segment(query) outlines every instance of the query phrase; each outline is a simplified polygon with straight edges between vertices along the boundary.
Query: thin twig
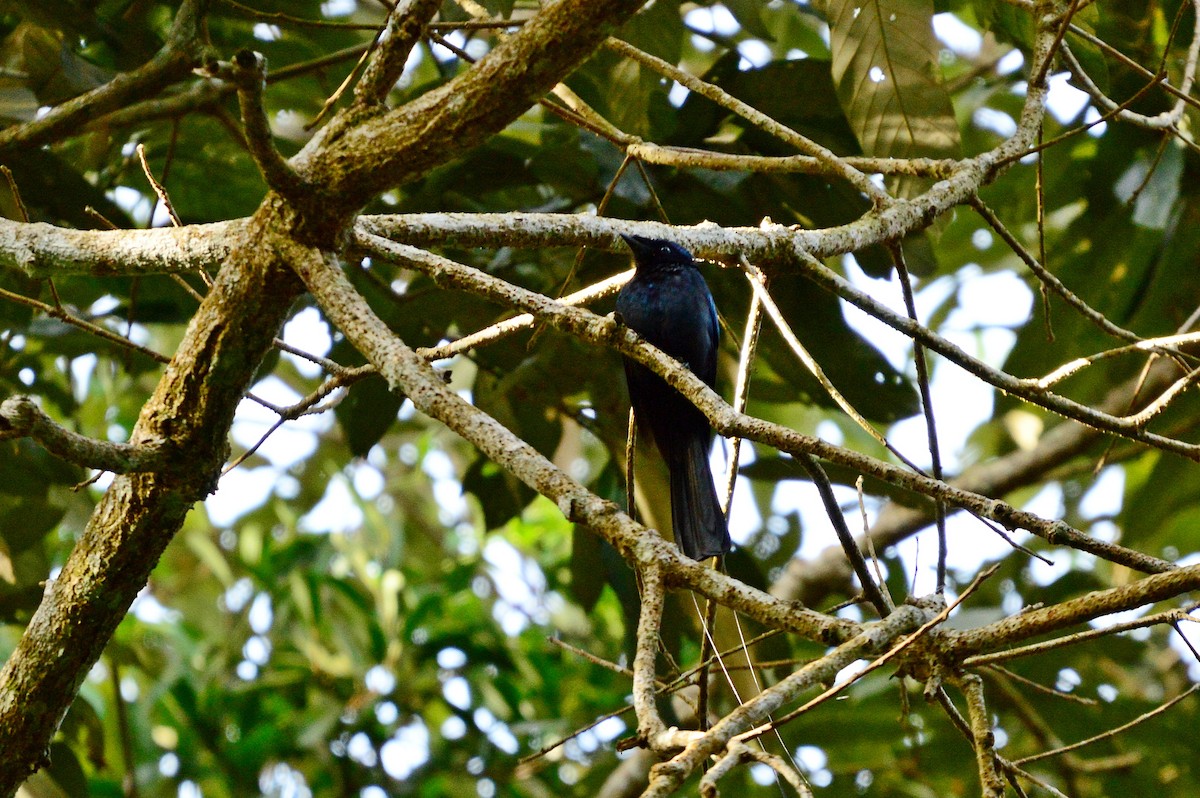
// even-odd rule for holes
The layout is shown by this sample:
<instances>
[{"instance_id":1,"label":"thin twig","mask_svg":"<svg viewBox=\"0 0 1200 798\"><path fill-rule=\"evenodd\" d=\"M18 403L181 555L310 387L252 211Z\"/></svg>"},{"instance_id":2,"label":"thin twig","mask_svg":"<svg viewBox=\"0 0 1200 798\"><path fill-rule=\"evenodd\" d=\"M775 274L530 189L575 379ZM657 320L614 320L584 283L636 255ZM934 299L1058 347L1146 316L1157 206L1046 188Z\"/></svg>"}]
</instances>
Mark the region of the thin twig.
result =
<instances>
[{"instance_id":1,"label":"thin twig","mask_svg":"<svg viewBox=\"0 0 1200 798\"><path fill-rule=\"evenodd\" d=\"M880 617L886 617L890 611L889 603L872 577L862 554L849 529L827 476L817 460L807 454L803 454L796 459L808 474L816 487L827 515L858 579L864 596L875 608Z\"/></svg>"},{"instance_id":2,"label":"thin twig","mask_svg":"<svg viewBox=\"0 0 1200 798\"><path fill-rule=\"evenodd\" d=\"M1172 707L1200 689L1200 684L1195 684L1187 690L1175 697L1155 708L1122 725L1092 737L1052 750L1014 760L1015 765L1022 765L1070 752L1099 741L1116 736L1133 727L1168 710Z\"/></svg>"},{"instance_id":3,"label":"thin twig","mask_svg":"<svg viewBox=\"0 0 1200 798\"><path fill-rule=\"evenodd\" d=\"M920 342L913 340L913 356L922 408L926 425L927 441L931 459L931 475L934 479L943 480L943 472L940 449L930 387L930 377L925 348ZM889 248L899 281L907 314L914 323L920 323L917 315L911 279L904 256L902 244L898 241L892 241ZM946 512L944 502L935 502L934 513L938 544L938 552L936 576L936 590L939 594L945 592L947 555Z\"/></svg>"},{"instance_id":4,"label":"thin twig","mask_svg":"<svg viewBox=\"0 0 1200 798\"><path fill-rule=\"evenodd\" d=\"M611 38L605 42L605 47L629 58L679 83L688 89L739 115L762 129L793 146L805 154L815 157L827 165L829 169L872 200L876 207L885 207L895 201L866 175L842 161L831 151L729 94L716 86L700 79L664 60L651 55L624 41Z\"/></svg>"}]
</instances>

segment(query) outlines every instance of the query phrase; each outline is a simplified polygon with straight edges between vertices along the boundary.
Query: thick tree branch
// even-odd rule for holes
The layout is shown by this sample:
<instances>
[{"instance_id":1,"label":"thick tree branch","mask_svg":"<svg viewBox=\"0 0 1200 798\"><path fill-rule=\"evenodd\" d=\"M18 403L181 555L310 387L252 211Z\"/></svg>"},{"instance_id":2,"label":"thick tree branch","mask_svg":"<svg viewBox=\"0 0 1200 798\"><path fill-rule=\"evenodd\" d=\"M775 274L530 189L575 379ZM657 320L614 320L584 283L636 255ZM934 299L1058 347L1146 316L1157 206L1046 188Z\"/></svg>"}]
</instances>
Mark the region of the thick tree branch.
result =
<instances>
[{"instance_id":1,"label":"thick tree branch","mask_svg":"<svg viewBox=\"0 0 1200 798\"><path fill-rule=\"evenodd\" d=\"M0 266L19 270L34 278L51 278L68 274L87 274L100 277L119 277L158 274L186 274L219 264L229 256L232 242L237 240L248 223L246 219L208 224L133 230L97 231L74 230L43 223L24 224L0 218Z\"/></svg>"},{"instance_id":2,"label":"thick tree branch","mask_svg":"<svg viewBox=\"0 0 1200 798\"><path fill-rule=\"evenodd\" d=\"M226 437L236 408L299 289L289 266L317 256L297 241L334 243L343 236L352 211L366 201L375 189L358 181L373 167L356 159L382 153L385 185L416 177L504 127L527 107L527 97L538 95L581 61L617 20L634 11L638 3L565 0L548 8L488 59L490 65L448 85L476 103L468 107L456 104L457 94L443 107L422 107L421 113L392 113L376 121L365 138L356 130L341 129L332 155L323 154L331 139L312 143L299 161L305 178L334 189L295 207L271 193L235 242L227 260L135 427L132 444L169 437L189 455L191 467L183 472L117 477L99 504L83 534L0 674L0 796L8 796L42 763L48 742L86 675L193 503L211 491L227 453ZM836 639L851 624L810 614L800 620ZM15 248L17 263L37 260L29 249ZM760 593L770 606L787 606Z\"/></svg>"},{"instance_id":3,"label":"thick tree branch","mask_svg":"<svg viewBox=\"0 0 1200 798\"><path fill-rule=\"evenodd\" d=\"M479 144L533 104L579 64L620 24L641 6L644 0L562 0L545 6L516 33L505 39L468 71L443 86L426 93L399 108L348 128L356 114L350 113L326 126L292 161L296 170L310 179L321 174L323 211L346 220L376 193L412 179L439 164ZM379 146L380 141L392 142L392 146Z\"/></svg>"},{"instance_id":4,"label":"thick tree branch","mask_svg":"<svg viewBox=\"0 0 1200 798\"><path fill-rule=\"evenodd\" d=\"M263 355L268 351L300 286L283 264L296 247L277 227L286 210L269 199L234 244L233 264L223 270L192 321L185 336L130 437L135 448L168 438L187 458L187 467L160 472L118 476L97 506L85 530L0 673L0 765L0 795L9 796L42 761L50 739L86 676L192 505L212 491L227 454L226 436L236 409Z\"/></svg>"}]
</instances>

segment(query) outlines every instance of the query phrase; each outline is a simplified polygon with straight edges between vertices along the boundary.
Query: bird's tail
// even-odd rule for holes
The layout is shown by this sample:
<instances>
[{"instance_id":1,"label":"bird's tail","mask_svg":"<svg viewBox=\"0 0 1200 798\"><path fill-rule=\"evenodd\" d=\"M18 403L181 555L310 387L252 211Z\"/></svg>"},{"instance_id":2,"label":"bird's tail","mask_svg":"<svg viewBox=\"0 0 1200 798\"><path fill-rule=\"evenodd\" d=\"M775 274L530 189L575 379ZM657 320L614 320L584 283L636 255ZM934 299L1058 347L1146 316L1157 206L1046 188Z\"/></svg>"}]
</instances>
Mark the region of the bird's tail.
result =
<instances>
[{"instance_id":1,"label":"bird's tail","mask_svg":"<svg viewBox=\"0 0 1200 798\"><path fill-rule=\"evenodd\" d=\"M672 517L675 539L684 554L695 561L729 553L731 542L727 526L714 485L708 457L708 435L691 437L686 446L677 448L677 462L669 462Z\"/></svg>"}]
</instances>

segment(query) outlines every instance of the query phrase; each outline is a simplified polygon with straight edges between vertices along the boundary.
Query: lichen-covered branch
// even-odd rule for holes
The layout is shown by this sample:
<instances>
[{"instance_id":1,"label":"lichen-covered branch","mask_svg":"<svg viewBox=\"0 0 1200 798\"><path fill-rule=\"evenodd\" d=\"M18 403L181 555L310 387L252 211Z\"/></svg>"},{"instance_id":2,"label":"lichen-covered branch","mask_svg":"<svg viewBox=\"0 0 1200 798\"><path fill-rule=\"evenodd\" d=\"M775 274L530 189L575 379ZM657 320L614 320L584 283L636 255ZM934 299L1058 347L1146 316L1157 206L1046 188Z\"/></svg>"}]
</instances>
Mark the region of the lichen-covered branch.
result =
<instances>
[{"instance_id":1,"label":"lichen-covered branch","mask_svg":"<svg viewBox=\"0 0 1200 798\"><path fill-rule=\"evenodd\" d=\"M475 68L407 106L342 132L333 142L320 135L291 165L317 189L286 200L269 193L250 222L241 222L213 288L209 291L133 431L132 445L168 437L187 454L190 468L117 477L96 508L82 535L0 673L0 796L9 796L42 762L50 740L82 682L193 504L211 491L227 454L227 437L236 408L301 288L290 266L313 256L313 242L332 246L343 238L353 212L382 187L419 177L504 127L528 108L528 103L574 68L611 29L641 4L630 0L564 0L548 7ZM36 239L54 228L0 224L2 264L34 268L52 253L67 261L78 252L63 253L60 242ZM85 103L74 110L46 114L64 126L79 115L109 109L109 104ZM129 233L115 233L95 243L103 263L118 264L113 245ZM203 12L205 2L188 0L181 15ZM130 98L115 89L105 102L117 104ZM184 228L168 240L178 242L198 232ZM35 140L24 127L26 145Z\"/></svg>"},{"instance_id":2,"label":"lichen-covered branch","mask_svg":"<svg viewBox=\"0 0 1200 798\"><path fill-rule=\"evenodd\" d=\"M1063 521L1049 521L995 499L964 491L943 482L763 420L736 412L691 372L610 319L600 317L584 309L569 306L416 247L360 235L358 244L425 273L440 285L467 290L528 312L561 330L598 344L610 346L648 366L696 403L722 435L745 437L794 455L807 454L847 466L897 486L937 499L994 521L1008 529L1023 528L1054 543L1070 546L1148 573L1170 570L1175 566L1164 560L1083 534Z\"/></svg>"},{"instance_id":3,"label":"lichen-covered branch","mask_svg":"<svg viewBox=\"0 0 1200 798\"><path fill-rule=\"evenodd\" d=\"M169 465L177 453L169 440L162 439L157 441L146 440L139 444L122 443L97 440L73 432L58 424L27 396L13 396L0 403L0 440L29 436L52 454L76 465L120 474L160 470Z\"/></svg>"},{"instance_id":4,"label":"lichen-covered branch","mask_svg":"<svg viewBox=\"0 0 1200 798\"><path fill-rule=\"evenodd\" d=\"M202 23L211 0L184 0L180 5L165 45L150 61L134 70L119 74L107 83L57 106L34 121L0 130L0 154L16 149L39 146L83 125L95 117L117 109L132 101L154 95L171 84L189 76L192 69L202 62L205 49Z\"/></svg>"},{"instance_id":5,"label":"lichen-covered branch","mask_svg":"<svg viewBox=\"0 0 1200 798\"><path fill-rule=\"evenodd\" d=\"M960 659L973 654L996 650L1012 643L1090 621L1107 615L1130 610L1149 604L1200 590L1200 565L1192 565L1146 577L1128 585L1096 591L1054 605L1029 610L969 631L946 632L945 649L949 655Z\"/></svg>"}]
</instances>

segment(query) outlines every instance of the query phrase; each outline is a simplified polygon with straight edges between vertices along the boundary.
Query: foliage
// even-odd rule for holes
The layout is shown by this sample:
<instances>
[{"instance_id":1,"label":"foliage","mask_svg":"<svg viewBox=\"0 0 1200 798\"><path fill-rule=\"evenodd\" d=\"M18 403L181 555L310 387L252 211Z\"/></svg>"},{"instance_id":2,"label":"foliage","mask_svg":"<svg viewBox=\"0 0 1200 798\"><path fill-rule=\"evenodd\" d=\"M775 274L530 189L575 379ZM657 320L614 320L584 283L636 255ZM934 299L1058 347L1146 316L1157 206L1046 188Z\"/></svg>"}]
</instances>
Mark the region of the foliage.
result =
<instances>
[{"instance_id":1,"label":"foliage","mask_svg":"<svg viewBox=\"0 0 1200 798\"><path fill-rule=\"evenodd\" d=\"M77 697L29 794L154 795L614 795L626 769L640 792L649 762L617 744L637 731L630 697L639 583L620 553L373 374L265 436L280 417L247 397L232 428L232 467L207 505L193 509ZM974 158L1014 135L1035 64L1035 25L1021 3L924 3L656 2L627 21L617 36L700 77L841 157ZM1166 129L1112 119L1081 131L1107 110L1057 61L1042 157L1024 157L979 191L980 200L1072 292L1112 323L1148 339L1191 330L1200 287L1195 107ZM754 229L764 220L802 230L843 226L874 211L870 197L827 171L734 170L634 161L600 126L536 105L479 147L371 200L365 214L560 212ZM0 185L0 216L86 229L162 226L169 222L137 159L137 144L185 225L252 215L268 190L242 135L235 92L201 97L192 75L32 145L0 146L17 194ZM1093 536L1186 566L1198 548L1195 462L1118 435L1098 435L1057 460L1038 447L1071 422L933 357L933 403L948 471L976 490L1067 522ZM164 370L162 363L62 319L62 311L170 357L208 287L199 274L134 276L115 264L111 272L40 279L0 269L0 396L29 395L65 427L98 440L127 441ZM1048 292L993 227L965 201L903 240L922 324L1008 374L1037 379L1067 362L1126 344ZM449 385L600 496L623 504L626 407L618 352L542 325L434 363ZM820 796L968 795L980 790L972 745L917 680L879 671L764 739L767 750L792 757ZM1178 629L1159 624L981 669L1001 755L1012 761L1120 726L1188 689L1199 667ZM167 39L177 3L0 4L0 119L12 129L146 61ZM388 14L382 3L215 2L205 15L212 51L223 59L248 46L268 57L266 107L280 152L290 157L308 142L312 123ZM867 605L836 610L857 593L806 474L794 460L760 444L747 447L734 506L735 552L727 571L751 585L855 621L872 616ZM0 659L8 658L112 479L53 456L29 439L0 440ZM786 263L763 262L780 312L845 399L916 462L929 466L913 347ZM796 147L638 62L601 47L564 84L609 125L647 142L739 156L792 157ZM951 596L994 560L999 566L950 621L963 629L1134 581L1128 568L1019 531L1017 551L961 512L950 523ZM1183 85L1193 12L1189 5L1090 3L1074 21L1105 46L1071 33L1066 39L1101 91L1146 117L1168 110L1175 99L1125 63L1130 60ZM1128 731L1026 768L1068 795L1195 795L1194 696ZM381 257L347 259L350 282L408 347L434 347L511 317L513 309ZM764 325L747 413L876 458L899 462L835 403L774 328ZM576 247L565 233L556 247L476 246L445 236L433 250L457 262L545 296L563 296L627 268L624 254ZM320 390L329 360L348 368L367 361L308 295L294 303L281 337L309 353L273 352L259 367L251 394L280 408ZM388 101L396 107L464 74L508 32L445 26L419 43ZM880 540L879 556L893 597L928 592L938 543L927 519ZM724 320L723 395L730 396L751 293L740 271L703 266ZM1053 390L1092 407L1136 381L1149 360L1143 351L1091 362ZM887 305L903 308L892 253L879 242L826 265ZM672 593L662 631L664 659L690 669L702 650L690 595ZM873 474L862 487L872 525L930 502ZM780 634L754 646L756 660L798 664L825 655L824 644ZM1152 420L1151 431L1192 441L1200 408L1189 390ZM860 529L855 468L826 464L851 529ZM728 794L777 794L774 776L759 764L721 782ZM944 174L899 171L884 183L897 197L921 197ZM499 19L529 19L536 3L484 2ZM464 22L480 5L445 3L439 21ZM738 703L718 675L712 701L722 716ZM692 721L683 700L662 707L671 723ZM769 685L796 669L779 663L760 670ZM970 482L989 463L1005 476ZM1191 605L1176 595L1154 610ZM764 629L743 618L746 639Z\"/></svg>"}]
</instances>

